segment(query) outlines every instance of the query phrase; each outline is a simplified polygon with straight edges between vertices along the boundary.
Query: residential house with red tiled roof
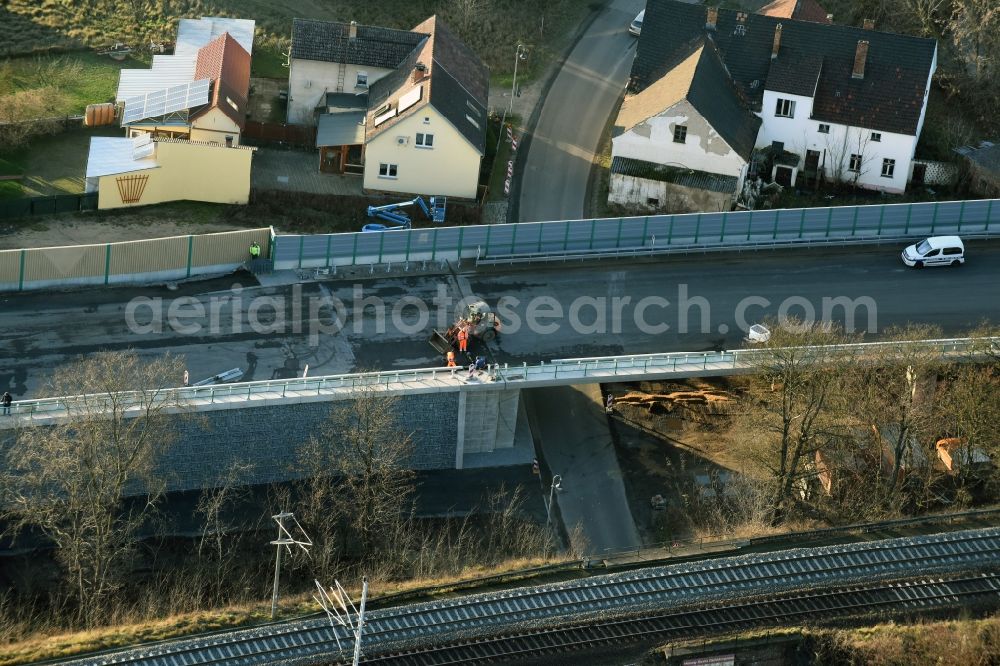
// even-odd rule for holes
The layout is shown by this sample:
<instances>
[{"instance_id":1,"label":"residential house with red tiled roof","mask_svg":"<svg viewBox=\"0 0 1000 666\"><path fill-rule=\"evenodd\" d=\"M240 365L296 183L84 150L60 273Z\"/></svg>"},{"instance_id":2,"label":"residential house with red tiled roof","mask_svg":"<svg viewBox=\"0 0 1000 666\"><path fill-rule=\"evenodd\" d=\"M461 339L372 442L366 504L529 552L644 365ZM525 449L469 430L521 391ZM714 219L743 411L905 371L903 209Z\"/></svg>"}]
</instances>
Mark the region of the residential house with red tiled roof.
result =
<instances>
[{"instance_id":1,"label":"residential house with red tiled roof","mask_svg":"<svg viewBox=\"0 0 1000 666\"><path fill-rule=\"evenodd\" d=\"M184 45L184 51L168 56L155 56L153 70L122 70L120 89L139 93L122 98L121 123L131 138L149 132L155 138L169 138L211 142L232 146L239 145L246 119L250 81L251 53L245 44L252 45L254 22L232 19L223 19L237 24L222 23L217 35L202 29L199 33L200 41L178 39L178 45ZM143 85L137 91L133 72L141 72ZM163 74L161 88L156 82L157 71ZM184 80L171 75L183 69Z\"/></svg>"},{"instance_id":2,"label":"residential house with red tiled roof","mask_svg":"<svg viewBox=\"0 0 1000 666\"><path fill-rule=\"evenodd\" d=\"M321 172L362 174L364 191L451 196L470 199L477 198L480 167L485 151L489 73L485 64L434 15L408 31L359 25L294 19L290 57L288 121L316 124Z\"/></svg>"},{"instance_id":3,"label":"residential house with red tiled roof","mask_svg":"<svg viewBox=\"0 0 1000 666\"><path fill-rule=\"evenodd\" d=\"M117 97L125 138L95 137L91 139L86 175L86 190L99 192L98 207L104 209L153 204L180 199L222 203L247 203L249 196L253 148L240 146L240 137L246 119L254 25L253 20L207 17L180 20L174 53L154 56L150 69L121 69Z\"/></svg>"}]
</instances>

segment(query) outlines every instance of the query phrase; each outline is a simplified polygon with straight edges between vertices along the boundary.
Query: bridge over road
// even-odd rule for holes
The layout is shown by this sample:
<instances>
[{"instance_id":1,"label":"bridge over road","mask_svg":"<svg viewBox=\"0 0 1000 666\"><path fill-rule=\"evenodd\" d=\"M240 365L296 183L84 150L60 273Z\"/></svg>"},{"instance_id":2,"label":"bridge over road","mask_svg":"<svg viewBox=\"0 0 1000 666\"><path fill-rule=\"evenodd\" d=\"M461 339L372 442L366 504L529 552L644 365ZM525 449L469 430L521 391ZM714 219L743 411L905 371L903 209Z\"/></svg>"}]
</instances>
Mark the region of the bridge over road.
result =
<instances>
[{"instance_id":1,"label":"bridge over road","mask_svg":"<svg viewBox=\"0 0 1000 666\"><path fill-rule=\"evenodd\" d=\"M239 366L248 381L299 377L308 363L310 375L335 375L373 369L394 370L434 367L443 361L425 341L431 327L438 325L435 299L442 296L454 303L467 296L481 297L495 307L501 303L520 320L519 328L509 324L491 347L492 360L512 366L554 359L737 348L744 335L739 317L751 322L781 313L801 314L805 303L820 317L825 305L845 299L855 315L854 327L877 335L887 327L912 322L940 325L946 335L961 335L983 320L1000 321L1000 244L974 241L967 246L968 263L959 269L909 270L899 262L897 246L673 256L627 262L608 262L513 269L490 269L440 274L367 274L353 278L344 275L301 284L293 271L262 285L246 275L180 285L176 292L159 286L0 295L0 386L20 400L36 396L54 368L76 356L101 350L132 348L149 357L169 352L184 356L193 382ZM127 315L136 298L185 315L182 327L130 327ZM379 301L390 314L410 298L431 304L430 319L421 327L412 308L404 308L401 318L386 317L379 325L374 307L354 297ZM344 304L344 327L329 333L328 311L310 312L312 299L337 298ZM828 313L833 320L845 321L846 307L832 307ZM531 330L527 319L532 312L544 330ZM284 326L275 326L274 303L280 308ZM265 326L254 329L248 321L254 312ZM149 324L149 310L140 307L137 318ZM598 325L596 308L604 314L604 326ZM616 325L613 308L622 305ZM212 326L213 307L220 323ZM561 308L561 317L548 316Z\"/></svg>"}]
</instances>

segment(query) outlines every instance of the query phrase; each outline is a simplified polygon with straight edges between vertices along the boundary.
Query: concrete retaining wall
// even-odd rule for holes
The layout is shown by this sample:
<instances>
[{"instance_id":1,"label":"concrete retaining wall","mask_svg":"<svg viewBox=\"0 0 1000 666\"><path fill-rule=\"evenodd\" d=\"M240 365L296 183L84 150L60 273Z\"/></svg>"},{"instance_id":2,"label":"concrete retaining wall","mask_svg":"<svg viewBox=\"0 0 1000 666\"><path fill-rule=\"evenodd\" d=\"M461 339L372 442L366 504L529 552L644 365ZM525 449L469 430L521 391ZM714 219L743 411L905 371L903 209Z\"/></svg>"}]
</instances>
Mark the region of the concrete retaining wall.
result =
<instances>
[{"instance_id":1,"label":"concrete retaining wall","mask_svg":"<svg viewBox=\"0 0 1000 666\"><path fill-rule=\"evenodd\" d=\"M237 482L245 484L261 484L302 478L296 468L297 450L313 434L318 434L334 403L321 401L237 409L221 409L174 416L179 438L163 455L159 468L170 492L215 487L235 461L252 464L252 469ZM454 469L456 454L459 394L442 392L410 395L397 402L398 427L411 435L415 451L410 466L417 470ZM13 444L16 430L0 430L0 454Z\"/></svg>"}]
</instances>

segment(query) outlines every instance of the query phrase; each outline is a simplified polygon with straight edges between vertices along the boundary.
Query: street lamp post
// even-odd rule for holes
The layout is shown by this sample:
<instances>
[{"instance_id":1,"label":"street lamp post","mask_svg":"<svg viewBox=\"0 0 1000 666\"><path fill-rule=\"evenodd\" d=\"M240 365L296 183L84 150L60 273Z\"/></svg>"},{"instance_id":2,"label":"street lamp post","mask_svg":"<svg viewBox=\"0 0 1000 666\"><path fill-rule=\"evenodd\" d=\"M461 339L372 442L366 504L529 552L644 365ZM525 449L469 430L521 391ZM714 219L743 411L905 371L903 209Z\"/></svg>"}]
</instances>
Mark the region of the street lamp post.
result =
<instances>
[{"instance_id":1,"label":"street lamp post","mask_svg":"<svg viewBox=\"0 0 1000 666\"><path fill-rule=\"evenodd\" d=\"M519 60L525 60L527 56L527 47L519 42L516 50L513 77L511 97L508 113L508 116L512 115L514 98L516 95L516 79Z\"/></svg>"},{"instance_id":2,"label":"street lamp post","mask_svg":"<svg viewBox=\"0 0 1000 666\"><path fill-rule=\"evenodd\" d=\"M552 509L555 492L562 489L561 484L561 475L554 475L551 480L549 500L547 506L547 525L551 525L552 515Z\"/></svg>"}]
</instances>

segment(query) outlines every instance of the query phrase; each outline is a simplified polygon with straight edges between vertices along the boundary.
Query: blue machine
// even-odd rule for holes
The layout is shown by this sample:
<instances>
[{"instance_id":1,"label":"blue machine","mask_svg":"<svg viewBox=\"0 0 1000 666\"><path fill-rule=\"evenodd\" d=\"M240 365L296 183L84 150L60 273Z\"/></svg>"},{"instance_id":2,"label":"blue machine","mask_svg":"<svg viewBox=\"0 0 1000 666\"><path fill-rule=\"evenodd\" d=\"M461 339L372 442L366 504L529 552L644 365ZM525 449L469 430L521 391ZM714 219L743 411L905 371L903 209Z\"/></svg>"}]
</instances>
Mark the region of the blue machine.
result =
<instances>
[{"instance_id":1,"label":"blue machine","mask_svg":"<svg viewBox=\"0 0 1000 666\"><path fill-rule=\"evenodd\" d=\"M368 206L367 215L372 218L376 218L388 223L388 225L370 224L364 226L363 231L376 231L401 228L409 228L411 224L410 217L402 209L409 206L417 205L428 219L438 223L444 222L446 211L446 197L431 196L428 203L420 195L411 200L380 206Z\"/></svg>"},{"instance_id":2,"label":"blue machine","mask_svg":"<svg viewBox=\"0 0 1000 666\"><path fill-rule=\"evenodd\" d=\"M370 223L363 226L362 232L376 232L396 230L402 230L409 229L411 225L408 219L405 223L391 226L379 223Z\"/></svg>"}]
</instances>

